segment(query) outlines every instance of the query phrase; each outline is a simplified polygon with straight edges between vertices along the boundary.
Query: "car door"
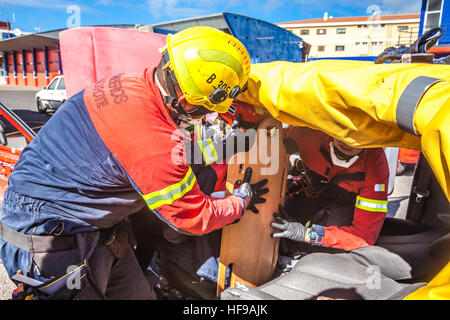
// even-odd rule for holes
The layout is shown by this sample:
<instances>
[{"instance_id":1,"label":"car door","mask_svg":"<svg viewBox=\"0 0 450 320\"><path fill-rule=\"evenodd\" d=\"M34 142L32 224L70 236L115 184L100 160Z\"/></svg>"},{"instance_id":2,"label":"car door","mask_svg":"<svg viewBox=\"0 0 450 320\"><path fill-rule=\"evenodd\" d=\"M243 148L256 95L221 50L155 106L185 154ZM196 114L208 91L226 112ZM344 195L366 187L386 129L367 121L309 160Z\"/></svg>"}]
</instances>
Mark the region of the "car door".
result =
<instances>
[{"instance_id":1,"label":"car door","mask_svg":"<svg viewBox=\"0 0 450 320\"><path fill-rule=\"evenodd\" d=\"M0 132L3 136L3 141L8 145L0 145L0 205L2 201L4 193L7 187L7 182L12 170L19 159L21 152L20 148L13 147L18 141L10 141L18 138L7 138L6 128L9 124L20 133L22 137L26 140L26 144L30 143L36 134L22 119L0 102L0 121L3 123L0 126Z\"/></svg>"},{"instance_id":2,"label":"car door","mask_svg":"<svg viewBox=\"0 0 450 320\"><path fill-rule=\"evenodd\" d=\"M58 102L58 108L62 103L62 102L66 100L66 93L65 86L64 77L61 77L57 85L55 92L55 105L57 100Z\"/></svg>"},{"instance_id":3,"label":"car door","mask_svg":"<svg viewBox=\"0 0 450 320\"><path fill-rule=\"evenodd\" d=\"M54 109L55 107L55 103L57 100L57 90L56 90L60 80L61 79L57 77L48 85L46 91L45 89L43 100L48 104L50 108Z\"/></svg>"}]
</instances>

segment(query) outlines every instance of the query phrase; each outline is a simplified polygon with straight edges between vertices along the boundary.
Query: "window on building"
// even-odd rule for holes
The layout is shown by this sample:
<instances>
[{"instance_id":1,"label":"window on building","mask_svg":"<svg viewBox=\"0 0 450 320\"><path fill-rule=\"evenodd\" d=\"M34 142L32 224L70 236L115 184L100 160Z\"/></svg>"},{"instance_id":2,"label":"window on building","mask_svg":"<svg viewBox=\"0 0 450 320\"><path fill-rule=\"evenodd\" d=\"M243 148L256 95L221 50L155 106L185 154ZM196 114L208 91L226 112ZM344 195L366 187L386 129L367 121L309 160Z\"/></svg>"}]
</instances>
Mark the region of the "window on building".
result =
<instances>
[{"instance_id":1,"label":"window on building","mask_svg":"<svg viewBox=\"0 0 450 320\"><path fill-rule=\"evenodd\" d=\"M335 47L335 51L345 51L345 46L343 45L336 45Z\"/></svg>"},{"instance_id":2,"label":"window on building","mask_svg":"<svg viewBox=\"0 0 450 320\"><path fill-rule=\"evenodd\" d=\"M337 34L345 34L346 32L346 28L337 28L336 31Z\"/></svg>"},{"instance_id":3,"label":"window on building","mask_svg":"<svg viewBox=\"0 0 450 320\"><path fill-rule=\"evenodd\" d=\"M303 35L309 35L309 29L302 29L301 31L300 29L300 34Z\"/></svg>"},{"instance_id":4,"label":"window on building","mask_svg":"<svg viewBox=\"0 0 450 320\"><path fill-rule=\"evenodd\" d=\"M367 32L368 30L368 26L366 25L358 25L358 31L361 32Z\"/></svg>"},{"instance_id":5,"label":"window on building","mask_svg":"<svg viewBox=\"0 0 450 320\"><path fill-rule=\"evenodd\" d=\"M318 34L316 35L325 35L326 33L326 29L317 29L316 33Z\"/></svg>"},{"instance_id":6,"label":"window on building","mask_svg":"<svg viewBox=\"0 0 450 320\"><path fill-rule=\"evenodd\" d=\"M425 14L424 25L424 31L437 27L441 24L440 23L442 11L443 0L428 0L427 2L427 6Z\"/></svg>"},{"instance_id":7,"label":"window on building","mask_svg":"<svg viewBox=\"0 0 450 320\"><path fill-rule=\"evenodd\" d=\"M398 32L408 32L409 29L408 26L398 26Z\"/></svg>"},{"instance_id":8,"label":"window on building","mask_svg":"<svg viewBox=\"0 0 450 320\"><path fill-rule=\"evenodd\" d=\"M440 11L442 6L442 0L428 0L427 2L428 4L427 11Z\"/></svg>"},{"instance_id":9,"label":"window on building","mask_svg":"<svg viewBox=\"0 0 450 320\"><path fill-rule=\"evenodd\" d=\"M376 55L378 52L379 51L378 42L371 42L370 50L370 54L372 55Z\"/></svg>"},{"instance_id":10,"label":"window on building","mask_svg":"<svg viewBox=\"0 0 450 320\"><path fill-rule=\"evenodd\" d=\"M358 53L361 54L367 54L368 52L368 43L366 42L356 42L356 48Z\"/></svg>"},{"instance_id":11,"label":"window on building","mask_svg":"<svg viewBox=\"0 0 450 320\"><path fill-rule=\"evenodd\" d=\"M320 45L319 47L318 45L318 51L320 52L324 52L325 50L325 46L324 45Z\"/></svg>"}]
</instances>

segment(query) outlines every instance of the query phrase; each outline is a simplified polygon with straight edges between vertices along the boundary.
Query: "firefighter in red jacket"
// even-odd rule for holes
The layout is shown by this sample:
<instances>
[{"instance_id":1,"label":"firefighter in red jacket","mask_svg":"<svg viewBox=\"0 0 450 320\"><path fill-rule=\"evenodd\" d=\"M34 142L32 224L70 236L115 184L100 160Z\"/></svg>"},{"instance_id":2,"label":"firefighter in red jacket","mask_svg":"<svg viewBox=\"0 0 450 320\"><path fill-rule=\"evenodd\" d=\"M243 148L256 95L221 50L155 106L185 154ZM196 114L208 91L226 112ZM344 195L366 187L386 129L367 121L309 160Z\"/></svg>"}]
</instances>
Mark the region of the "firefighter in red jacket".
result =
<instances>
[{"instance_id":1,"label":"firefighter in red jacket","mask_svg":"<svg viewBox=\"0 0 450 320\"><path fill-rule=\"evenodd\" d=\"M68 99L23 152L8 181L8 186L2 206L0 244L0 257L10 277L25 284L34 297L49 299L152 299L155 295L138 264L129 240L127 217L148 208L162 220L175 229L197 235L209 233L240 219L245 211L264 201L260 196L269 190L260 189L266 181L250 186L250 177L240 186L235 195L223 198L209 197L202 192L191 167L186 160L182 134L178 129L183 120L200 117L211 112L225 113L231 103L245 88L250 71L250 58L244 46L234 37L216 29L205 27L194 27L167 37L167 46L163 48L161 61L156 68L147 69L138 74L117 74L98 82ZM80 285L67 287L67 282L75 273L79 275Z\"/></svg>"},{"instance_id":2,"label":"firefighter in red jacket","mask_svg":"<svg viewBox=\"0 0 450 320\"><path fill-rule=\"evenodd\" d=\"M342 249L349 251L364 246L372 245L376 242L388 210L387 195L389 172L386 156L382 148L364 149L354 148L319 131L301 127L289 127L284 130L285 138L294 142L301 159L295 162L294 171L288 180L286 208L280 207L280 213L299 222L288 221L285 217L275 214L276 222L272 222L271 226L278 229L272 236L278 238L285 238L317 245Z\"/></svg>"}]
</instances>

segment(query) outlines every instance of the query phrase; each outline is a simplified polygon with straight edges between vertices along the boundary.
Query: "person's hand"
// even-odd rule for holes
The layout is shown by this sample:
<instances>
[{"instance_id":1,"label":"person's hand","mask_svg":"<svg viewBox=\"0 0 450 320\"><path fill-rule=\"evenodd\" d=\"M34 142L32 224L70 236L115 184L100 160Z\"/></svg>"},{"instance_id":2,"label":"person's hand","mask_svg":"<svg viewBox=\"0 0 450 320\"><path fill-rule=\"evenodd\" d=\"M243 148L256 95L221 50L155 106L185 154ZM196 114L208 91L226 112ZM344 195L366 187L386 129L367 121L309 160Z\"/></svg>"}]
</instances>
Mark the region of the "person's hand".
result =
<instances>
[{"instance_id":1,"label":"person's hand","mask_svg":"<svg viewBox=\"0 0 450 320\"><path fill-rule=\"evenodd\" d=\"M264 179L256 183L251 185L250 181L252 173L252 168L247 168L245 172L244 179L242 183L236 192L235 195L239 196L244 199L247 205L245 209L250 210L256 214L260 212L255 206L255 204L264 203L267 201L264 198L260 197L270 191L268 188L263 188L269 180Z\"/></svg>"},{"instance_id":2,"label":"person's hand","mask_svg":"<svg viewBox=\"0 0 450 320\"><path fill-rule=\"evenodd\" d=\"M307 228L300 223L296 222L290 222L288 221L280 215L274 212L274 217L278 222L270 222L271 227L275 228L280 230L280 232L276 232L272 234L272 238L284 238L300 242L305 242L305 239ZM279 208L280 214L286 215L284 208L280 204Z\"/></svg>"}]
</instances>

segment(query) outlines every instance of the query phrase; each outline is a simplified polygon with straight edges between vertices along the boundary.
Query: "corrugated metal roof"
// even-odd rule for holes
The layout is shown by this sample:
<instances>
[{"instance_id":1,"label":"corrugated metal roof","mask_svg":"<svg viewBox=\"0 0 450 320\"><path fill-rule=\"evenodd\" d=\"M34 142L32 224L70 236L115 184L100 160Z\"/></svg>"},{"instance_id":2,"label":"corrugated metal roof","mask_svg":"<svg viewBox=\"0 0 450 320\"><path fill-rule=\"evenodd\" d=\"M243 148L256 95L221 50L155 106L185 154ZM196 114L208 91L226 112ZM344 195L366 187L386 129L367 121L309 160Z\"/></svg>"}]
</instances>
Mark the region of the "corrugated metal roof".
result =
<instances>
[{"instance_id":1,"label":"corrugated metal roof","mask_svg":"<svg viewBox=\"0 0 450 320\"><path fill-rule=\"evenodd\" d=\"M24 50L35 48L41 48L47 46L54 46L59 44L59 40L54 38L36 34L29 35L8 39L0 41L0 51L7 51L5 52Z\"/></svg>"},{"instance_id":2,"label":"corrugated metal roof","mask_svg":"<svg viewBox=\"0 0 450 320\"><path fill-rule=\"evenodd\" d=\"M205 16L197 17L172 21L155 24L152 26L155 28L165 29L167 30L180 31L190 27L201 26L207 26L216 28L220 30L227 31L229 30L228 25L225 20L223 13L218 13L220 14L216 14Z\"/></svg>"}]
</instances>

